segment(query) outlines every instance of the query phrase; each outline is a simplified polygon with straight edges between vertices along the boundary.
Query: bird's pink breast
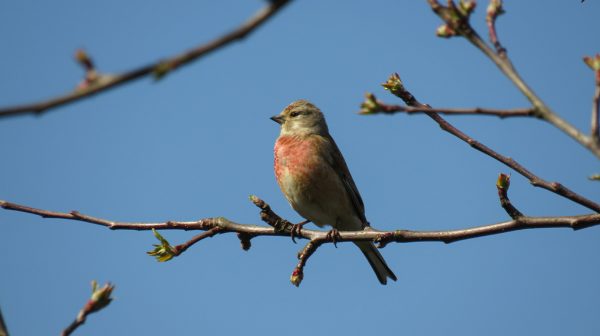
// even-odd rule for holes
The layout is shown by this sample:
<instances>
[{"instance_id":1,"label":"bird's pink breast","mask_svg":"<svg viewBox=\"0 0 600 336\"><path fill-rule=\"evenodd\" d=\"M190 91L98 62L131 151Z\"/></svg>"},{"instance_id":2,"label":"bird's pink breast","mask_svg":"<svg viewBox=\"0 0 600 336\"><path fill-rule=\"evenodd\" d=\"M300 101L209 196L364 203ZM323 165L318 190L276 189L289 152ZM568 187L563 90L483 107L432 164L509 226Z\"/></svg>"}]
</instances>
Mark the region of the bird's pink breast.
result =
<instances>
[{"instance_id":1,"label":"bird's pink breast","mask_svg":"<svg viewBox=\"0 0 600 336\"><path fill-rule=\"evenodd\" d=\"M292 195L289 193L310 193L309 189L318 188L323 185L323 180L329 178L328 174L331 170L326 161L323 151L323 140L321 136L280 136L275 145L275 175L283 193L290 199Z\"/></svg>"},{"instance_id":2,"label":"bird's pink breast","mask_svg":"<svg viewBox=\"0 0 600 336\"><path fill-rule=\"evenodd\" d=\"M319 162L318 155L318 144L309 137L285 136L280 136L276 142L274 150L275 157L274 166L275 173L278 183L283 187L282 183L291 179L296 183L302 184L307 183L310 178L314 177L315 169L318 169ZM301 187L299 184L297 187Z\"/></svg>"},{"instance_id":3,"label":"bird's pink breast","mask_svg":"<svg viewBox=\"0 0 600 336\"><path fill-rule=\"evenodd\" d=\"M309 135L307 136L280 136L275 145L275 174L279 185L291 206L303 217L320 226L327 225L338 226L348 229L360 229L363 225L355 214L352 205L342 182L330 163L331 157L327 150L327 139L317 135Z\"/></svg>"},{"instance_id":4,"label":"bird's pink breast","mask_svg":"<svg viewBox=\"0 0 600 336\"><path fill-rule=\"evenodd\" d=\"M325 213L323 208L328 206L326 199L334 199L329 193L332 189L330 183L332 170L326 163L320 150L322 143L321 136L280 136L275 145L275 174L279 185L291 206L303 217L320 226L330 223L335 223L335 219L328 213Z\"/></svg>"}]
</instances>

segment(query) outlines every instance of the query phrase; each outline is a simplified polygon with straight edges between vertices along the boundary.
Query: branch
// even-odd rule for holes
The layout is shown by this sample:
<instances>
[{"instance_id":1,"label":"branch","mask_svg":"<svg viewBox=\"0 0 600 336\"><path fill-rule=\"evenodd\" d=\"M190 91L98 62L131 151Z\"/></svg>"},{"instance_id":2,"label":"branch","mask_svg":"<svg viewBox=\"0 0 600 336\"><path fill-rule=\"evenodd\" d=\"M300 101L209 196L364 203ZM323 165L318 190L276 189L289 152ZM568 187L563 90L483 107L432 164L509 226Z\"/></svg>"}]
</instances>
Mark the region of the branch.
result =
<instances>
[{"instance_id":1,"label":"branch","mask_svg":"<svg viewBox=\"0 0 600 336\"><path fill-rule=\"evenodd\" d=\"M439 114L432 112L426 112L426 115L433 119L443 130L455 136L477 150L493 158L511 168L529 180L532 185L548 190L594 211L600 213L600 204L586 198L574 192L561 184L557 182L549 182L540 178L528 170L512 158L504 156L470 137L466 134L456 128L444 119ZM402 99L407 105L419 107L420 108L425 107L429 108L428 105L420 103L410 92L406 90L398 74L394 73L389 78L387 82L383 84L384 88L388 89L391 93ZM370 94L367 94L367 102L371 99ZM383 102L377 101L380 105L384 106Z\"/></svg>"},{"instance_id":2,"label":"branch","mask_svg":"<svg viewBox=\"0 0 600 336\"><path fill-rule=\"evenodd\" d=\"M409 114L424 113L436 113L450 115L478 115L495 116L500 118L517 117L537 117L534 109L530 108L508 109L493 109L476 107L474 108L435 108L424 106L418 107L386 104L376 99L374 95L368 94L365 100L361 106L361 110L359 113L364 115L381 113L388 114L405 113Z\"/></svg>"},{"instance_id":3,"label":"branch","mask_svg":"<svg viewBox=\"0 0 600 336\"><path fill-rule=\"evenodd\" d=\"M214 218L208 218L190 222L178 222L174 221L150 223L130 222L117 222L83 215L72 217L70 213L63 213L34 208L4 201L0 201L1 208L38 215L45 218L61 218L96 224L115 230L198 230L207 231L218 226L222 233L233 232L254 236L273 236L290 237L291 223L283 219L272 210L269 205L257 197L253 196L251 201L261 209L261 218L271 226L235 223L222 217ZM436 241L448 243L460 240L518 230L533 228L563 228L582 229L600 224L600 214L589 214L578 216L546 217L525 217L515 220L480 226L466 229L446 231L414 231L408 230L380 231L372 228L366 231L339 231L339 235L336 235L336 242L375 240L387 234L392 233L400 236L393 240L399 242ZM302 229L301 231L296 233L297 237L310 240L320 240L328 243L333 241L328 236L328 231ZM87 220L92 217L94 221ZM49 217L48 214L56 214Z\"/></svg>"},{"instance_id":4,"label":"branch","mask_svg":"<svg viewBox=\"0 0 600 336\"><path fill-rule=\"evenodd\" d=\"M112 300L111 294L115 286L107 282L103 287L99 288L96 281L92 281L92 293L91 297L78 314L77 318L66 328L63 331L61 335L64 336L68 336L80 326L85 323L87 316L90 314L101 310L108 306Z\"/></svg>"},{"instance_id":5,"label":"branch","mask_svg":"<svg viewBox=\"0 0 600 336\"><path fill-rule=\"evenodd\" d=\"M459 230L443 231L434 231L426 232L420 231L400 230L384 233L375 240L380 243L379 248L385 247L386 243L393 242L441 241L439 242L450 243L462 240L527 229L569 227L575 230L593 226L600 224L600 214L591 214L580 216L548 217L523 217L519 219L488 225Z\"/></svg>"},{"instance_id":6,"label":"branch","mask_svg":"<svg viewBox=\"0 0 600 336\"><path fill-rule=\"evenodd\" d=\"M486 55L515 85L532 104L536 112L537 117L546 121L558 128L592 152L596 156L600 159L600 143L594 141L591 137L584 134L553 111L539 98L520 76L507 56L505 52L501 52L504 48L495 51L486 44L472 27L469 22L470 16L473 11L475 6L473 1L461 1L457 7L452 0L448 0L448 6L440 5L437 0L427 0L433 11L446 23L437 30L438 36L445 37L461 36L465 38ZM496 34L494 25L494 34Z\"/></svg>"},{"instance_id":7,"label":"branch","mask_svg":"<svg viewBox=\"0 0 600 336\"><path fill-rule=\"evenodd\" d=\"M298 286L302 280L304 267L309 257L324 243L358 241L373 241L379 243L380 249L391 242L401 243L431 241L451 243L456 241L526 229L545 228L570 228L575 230L600 225L600 214L589 214L578 216L546 217L518 217L510 221L457 230L443 231L418 231L406 230L380 231L371 228L365 231L350 231L340 232L333 237L329 232L303 229L295 234L298 238L309 239L308 243L298 255L299 261L292 274L291 280L294 285ZM182 249L179 254L189 247L202 239L222 233L237 233L238 237L242 243L242 247L246 250L250 248L250 239L256 236L276 236L289 237L293 226L290 222L282 218L273 211L269 205L256 196L252 196L251 201L261 209L260 216L269 226L236 223L223 218L208 218L190 222L179 222L173 221L154 223L140 223L118 222L84 215L77 212L63 213L34 208L4 201L0 201L0 206L6 209L38 215L45 218L59 218L91 223L103 226L115 230L196 230L207 231L196 236L186 243L173 247L162 236L157 235L162 245L157 245L152 254L160 261L164 261L171 259L178 248ZM165 260L159 258L167 256Z\"/></svg>"},{"instance_id":8,"label":"branch","mask_svg":"<svg viewBox=\"0 0 600 336\"><path fill-rule=\"evenodd\" d=\"M153 74L157 79L178 68L227 45L234 41L243 39L273 16L291 0L271 0L267 6L259 11L251 18L236 29L214 40L190 50L166 59L116 75L97 75L96 80L86 83L90 85L80 85L75 91L47 100L30 104L0 108L0 117L12 116L31 113L40 114L49 110L93 95L141 78ZM85 84L89 73L88 68L86 68L86 77ZM77 55L78 61L82 62Z\"/></svg>"}]
</instances>

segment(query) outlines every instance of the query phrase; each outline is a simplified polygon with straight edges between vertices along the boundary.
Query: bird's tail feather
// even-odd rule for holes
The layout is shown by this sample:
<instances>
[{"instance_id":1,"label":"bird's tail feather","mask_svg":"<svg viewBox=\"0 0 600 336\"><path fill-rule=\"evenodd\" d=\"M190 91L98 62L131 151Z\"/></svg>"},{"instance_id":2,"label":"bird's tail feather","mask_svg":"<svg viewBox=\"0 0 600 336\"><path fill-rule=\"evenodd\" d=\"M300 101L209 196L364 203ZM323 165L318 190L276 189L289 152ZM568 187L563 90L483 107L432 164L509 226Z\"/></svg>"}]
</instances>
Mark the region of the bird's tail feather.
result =
<instances>
[{"instance_id":1,"label":"bird's tail feather","mask_svg":"<svg viewBox=\"0 0 600 336\"><path fill-rule=\"evenodd\" d=\"M397 277L388 266L385 261L383 257L377 249L372 242L366 241L354 242L360 249L364 254L376 275L380 283L384 285L387 283L387 279L388 277L396 282Z\"/></svg>"}]
</instances>

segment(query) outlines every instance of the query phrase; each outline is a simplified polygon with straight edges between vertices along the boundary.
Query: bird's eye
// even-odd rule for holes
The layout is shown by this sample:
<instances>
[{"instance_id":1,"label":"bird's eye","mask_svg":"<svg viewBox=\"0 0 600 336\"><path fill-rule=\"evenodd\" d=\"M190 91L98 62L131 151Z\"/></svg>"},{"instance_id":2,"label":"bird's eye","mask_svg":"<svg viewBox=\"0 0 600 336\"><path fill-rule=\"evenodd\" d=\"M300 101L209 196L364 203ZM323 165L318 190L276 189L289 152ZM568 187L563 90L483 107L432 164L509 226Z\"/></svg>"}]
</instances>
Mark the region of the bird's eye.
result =
<instances>
[{"instance_id":1,"label":"bird's eye","mask_svg":"<svg viewBox=\"0 0 600 336\"><path fill-rule=\"evenodd\" d=\"M291 112L290 115L291 117L295 117L301 114L299 113L301 112L293 111L295 112Z\"/></svg>"}]
</instances>

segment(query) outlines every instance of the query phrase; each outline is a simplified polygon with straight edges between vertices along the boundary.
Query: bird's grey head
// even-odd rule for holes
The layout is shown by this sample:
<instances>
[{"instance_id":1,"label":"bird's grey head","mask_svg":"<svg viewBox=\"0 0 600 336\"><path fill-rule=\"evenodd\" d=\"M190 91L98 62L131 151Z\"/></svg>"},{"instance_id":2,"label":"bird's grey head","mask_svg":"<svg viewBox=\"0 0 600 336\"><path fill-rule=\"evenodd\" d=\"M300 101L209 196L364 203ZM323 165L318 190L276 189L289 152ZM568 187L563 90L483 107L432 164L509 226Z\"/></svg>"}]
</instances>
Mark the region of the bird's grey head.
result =
<instances>
[{"instance_id":1,"label":"bird's grey head","mask_svg":"<svg viewBox=\"0 0 600 336\"><path fill-rule=\"evenodd\" d=\"M326 135L328 131L327 125L323 113L313 104L306 100L297 100L288 105L279 115L270 118L281 125L281 135L300 135L313 134Z\"/></svg>"}]
</instances>

